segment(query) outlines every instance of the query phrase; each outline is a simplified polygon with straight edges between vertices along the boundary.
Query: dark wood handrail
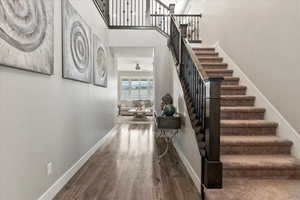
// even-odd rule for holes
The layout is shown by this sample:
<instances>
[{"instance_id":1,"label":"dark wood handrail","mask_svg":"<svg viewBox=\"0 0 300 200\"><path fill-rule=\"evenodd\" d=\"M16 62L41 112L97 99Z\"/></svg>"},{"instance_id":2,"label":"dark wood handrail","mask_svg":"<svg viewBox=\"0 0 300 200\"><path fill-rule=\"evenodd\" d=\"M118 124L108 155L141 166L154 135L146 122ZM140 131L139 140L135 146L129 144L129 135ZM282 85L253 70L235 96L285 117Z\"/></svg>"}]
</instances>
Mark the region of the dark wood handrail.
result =
<instances>
[{"instance_id":1,"label":"dark wood handrail","mask_svg":"<svg viewBox=\"0 0 300 200\"><path fill-rule=\"evenodd\" d=\"M169 10L169 7L159 0L156 0L158 3L168 10Z\"/></svg>"},{"instance_id":2,"label":"dark wood handrail","mask_svg":"<svg viewBox=\"0 0 300 200\"><path fill-rule=\"evenodd\" d=\"M177 17L202 17L202 15L200 14L172 14L172 16ZM170 14L151 14L151 16L168 16L169 18Z\"/></svg>"},{"instance_id":3,"label":"dark wood handrail","mask_svg":"<svg viewBox=\"0 0 300 200\"><path fill-rule=\"evenodd\" d=\"M206 81L210 79L201 63L200 63L198 59L194 53L190 45L189 46L187 42L184 38L183 41L183 43L187 49L189 54L190 54L192 60L195 65L196 67L197 65L197 70L199 74L199 75L203 81Z\"/></svg>"}]
</instances>

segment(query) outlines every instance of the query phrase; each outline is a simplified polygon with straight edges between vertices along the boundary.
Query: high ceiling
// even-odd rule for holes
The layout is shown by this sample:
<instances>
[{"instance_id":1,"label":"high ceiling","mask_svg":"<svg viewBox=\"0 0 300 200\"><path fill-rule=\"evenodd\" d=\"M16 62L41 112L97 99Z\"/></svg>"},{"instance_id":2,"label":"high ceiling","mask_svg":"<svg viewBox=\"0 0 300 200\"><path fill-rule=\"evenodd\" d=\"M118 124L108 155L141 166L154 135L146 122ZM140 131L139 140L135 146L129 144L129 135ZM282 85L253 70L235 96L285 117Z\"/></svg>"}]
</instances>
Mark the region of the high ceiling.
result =
<instances>
[{"instance_id":1,"label":"high ceiling","mask_svg":"<svg viewBox=\"0 0 300 200\"><path fill-rule=\"evenodd\" d=\"M142 69L138 71L153 71L153 48L147 47L113 47L113 52L116 57L119 71L136 71L136 65L139 64L141 68Z\"/></svg>"}]
</instances>

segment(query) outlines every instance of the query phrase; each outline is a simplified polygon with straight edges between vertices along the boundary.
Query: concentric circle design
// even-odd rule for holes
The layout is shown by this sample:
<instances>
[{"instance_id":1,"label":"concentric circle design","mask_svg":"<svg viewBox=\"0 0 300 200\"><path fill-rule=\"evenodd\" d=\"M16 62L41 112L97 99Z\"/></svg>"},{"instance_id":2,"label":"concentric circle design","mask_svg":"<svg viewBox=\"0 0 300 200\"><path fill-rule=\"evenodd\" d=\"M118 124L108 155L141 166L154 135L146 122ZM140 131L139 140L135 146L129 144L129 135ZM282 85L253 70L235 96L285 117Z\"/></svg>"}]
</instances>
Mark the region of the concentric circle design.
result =
<instances>
[{"instance_id":1,"label":"concentric circle design","mask_svg":"<svg viewBox=\"0 0 300 200\"><path fill-rule=\"evenodd\" d=\"M101 46L99 47L98 48L96 54L96 72L99 77L100 80L103 81L106 79L106 74L107 74L105 66L105 51L103 47Z\"/></svg>"},{"instance_id":2,"label":"concentric circle design","mask_svg":"<svg viewBox=\"0 0 300 200\"><path fill-rule=\"evenodd\" d=\"M71 51L73 59L75 66L79 72L83 73L87 70L89 66L90 54L90 46L87 33L82 24L78 21L77 21L73 23L71 30L70 42L71 46Z\"/></svg>"},{"instance_id":3,"label":"concentric circle design","mask_svg":"<svg viewBox=\"0 0 300 200\"><path fill-rule=\"evenodd\" d=\"M36 50L42 43L45 38L47 26L47 18L45 6L43 0L0 0L0 37L12 46L22 51L29 52Z\"/></svg>"}]
</instances>

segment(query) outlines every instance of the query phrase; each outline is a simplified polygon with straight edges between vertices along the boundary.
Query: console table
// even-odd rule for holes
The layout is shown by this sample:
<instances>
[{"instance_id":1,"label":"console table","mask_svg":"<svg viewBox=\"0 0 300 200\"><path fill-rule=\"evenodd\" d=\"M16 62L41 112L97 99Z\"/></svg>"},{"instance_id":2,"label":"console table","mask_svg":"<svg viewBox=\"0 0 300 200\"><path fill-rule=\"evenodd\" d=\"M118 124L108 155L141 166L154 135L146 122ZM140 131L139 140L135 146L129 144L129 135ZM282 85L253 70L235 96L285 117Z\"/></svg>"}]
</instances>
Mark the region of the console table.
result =
<instances>
[{"instance_id":1,"label":"console table","mask_svg":"<svg viewBox=\"0 0 300 200\"><path fill-rule=\"evenodd\" d=\"M159 159L163 158L168 152L169 151L169 147L172 142L173 138L178 134L180 129L181 129L181 119L179 115L173 116L174 117L162 116L156 116L155 114L155 122L156 126L160 131L160 133L157 137L156 135L156 139L162 138L165 140L166 146L164 152L159 155Z\"/></svg>"}]
</instances>

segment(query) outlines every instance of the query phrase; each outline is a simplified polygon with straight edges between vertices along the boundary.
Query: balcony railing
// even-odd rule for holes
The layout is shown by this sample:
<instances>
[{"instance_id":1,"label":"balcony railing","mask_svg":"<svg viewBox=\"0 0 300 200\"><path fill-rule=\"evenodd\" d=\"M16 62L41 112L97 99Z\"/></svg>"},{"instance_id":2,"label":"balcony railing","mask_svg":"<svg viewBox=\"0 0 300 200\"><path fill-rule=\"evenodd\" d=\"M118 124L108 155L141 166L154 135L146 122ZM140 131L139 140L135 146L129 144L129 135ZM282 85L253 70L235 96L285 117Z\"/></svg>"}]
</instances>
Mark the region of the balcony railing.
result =
<instances>
[{"instance_id":1,"label":"balcony railing","mask_svg":"<svg viewBox=\"0 0 300 200\"><path fill-rule=\"evenodd\" d=\"M93 0L96 6L110 28L115 29L157 29L166 36L170 36L170 16L172 15L176 20L180 24L187 24L187 37L190 42L200 42L200 23L201 15L180 15L174 14L174 4L166 5L159 0Z\"/></svg>"}]
</instances>

